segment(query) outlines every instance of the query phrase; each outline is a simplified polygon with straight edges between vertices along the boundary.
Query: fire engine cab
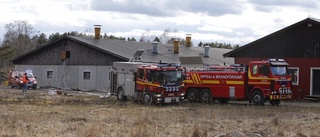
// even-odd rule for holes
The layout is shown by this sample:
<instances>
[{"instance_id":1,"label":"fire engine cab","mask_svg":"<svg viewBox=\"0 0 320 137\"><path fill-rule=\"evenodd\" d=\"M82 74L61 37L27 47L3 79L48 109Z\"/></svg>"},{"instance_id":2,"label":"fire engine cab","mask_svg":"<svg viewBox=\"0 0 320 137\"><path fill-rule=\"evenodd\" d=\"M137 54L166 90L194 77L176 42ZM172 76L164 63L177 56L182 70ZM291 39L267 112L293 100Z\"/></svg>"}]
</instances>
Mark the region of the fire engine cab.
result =
<instances>
[{"instance_id":1,"label":"fire engine cab","mask_svg":"<svg viewBox=\"0 0 320 137\"><path fill-rule=\"evenodd\" d=\"M263 105L267 99L271 105L279 105L281 100L286 100L292 98L292 94L291 87L292 87L291 78L287 68L288 64L282 59L268 59L270 60L256 61L250 61L248 65L215 66L211 66L199 67L198 68L192 67L186 68L186 73L185 88L186 98L191 102L201 101L202 102L211 102L217 100L221 103L226 103L230 100L248 100L255 105Z\"/></svg>"},{"instance_id":2,"label":"fire engine cab","mask_svg":"<svg viewBox=\"0 0 320 137\"><path fill-rule=\"evenodd\" d=\"M184 99L183 85L182 85L184 78L183 69L180 64L164 63L154 63L132 62L114 62L113 67L109 74L110 84L110 89L111 93L115 93L118 100L124 101L128 98L131 98L135 101L140 101L145 104L158 103L168 103L179 102Z\"/></svg>"}]
</instances>

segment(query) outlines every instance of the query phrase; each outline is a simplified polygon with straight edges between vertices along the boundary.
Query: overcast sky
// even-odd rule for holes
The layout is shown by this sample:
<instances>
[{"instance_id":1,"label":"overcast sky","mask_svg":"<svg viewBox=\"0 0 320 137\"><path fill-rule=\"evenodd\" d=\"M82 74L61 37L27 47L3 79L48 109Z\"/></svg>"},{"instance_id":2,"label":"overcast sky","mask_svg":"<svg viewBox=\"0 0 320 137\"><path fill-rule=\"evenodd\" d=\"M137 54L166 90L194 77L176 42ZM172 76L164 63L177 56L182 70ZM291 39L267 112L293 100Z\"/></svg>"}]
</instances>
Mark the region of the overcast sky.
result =
<instances>
[{"instance_id":1,"label":"overcast sky","mask_svg":"<svg viewBox=\"0 0 320 137\"><path fill-rule=\"evenodd\" d=\"M243 45L307 18L320 18L320 0L1 0L0 5L0 39L2 39L5 32L5 24L11 23L17 20L27 20L36 30L49 35L57 32L62 33L70 31L85 32L93 32L93 25L97 24L102 25L102 33L111 34L124 37L134 37L138 39L146 29L149 29L151 35L160 36L166 28L178 31L170 35L181 38L185 38L185 34L192 34L192 40L196 46L199 41L208 42L222 42Z\"/></svg>"}]
</instances>

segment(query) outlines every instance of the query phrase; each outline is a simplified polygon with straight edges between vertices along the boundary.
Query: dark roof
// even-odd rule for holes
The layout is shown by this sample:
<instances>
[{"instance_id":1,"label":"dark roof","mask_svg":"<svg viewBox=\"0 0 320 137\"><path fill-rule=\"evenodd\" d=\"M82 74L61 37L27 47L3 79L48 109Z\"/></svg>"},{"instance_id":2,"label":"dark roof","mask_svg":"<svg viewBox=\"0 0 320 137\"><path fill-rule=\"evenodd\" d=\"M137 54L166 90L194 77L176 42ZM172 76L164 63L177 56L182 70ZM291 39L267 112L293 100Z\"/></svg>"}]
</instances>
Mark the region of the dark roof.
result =
<instances>
[{"instance_id":1,"label":"dark roof","mask_svg":"<svg viewBox=\"0 0 320 137\"><path fill-rule=\"evenodd\" d=\"M13 60L14 61L33 53L37 51L63 39L68 39L82 44L96 49L112 55L116 56L125 60L130 60L137 49L145 49L145 51L141 57L143 61L148 62L157 62L160 60L163 62L179 63L179 56L203 56L204 51L204 47L188 47L180 45L179 54L173 54L173 44L159 44L158 49L158 54L152 53L152 49L153 47L152 43L146 43L140 42L128 41L109 39L96 39L88 37L67 36L52 43L42 46L23 55L18 57ZM231 64L235 63L233 58L223 58L223 54L230 51L230 49L212 48L209 51L209 57L203 57L203 62L207 64L224 64L222 63Z\"/></svg>"},{"instance_id":2,"label":"dark roof","mask_svg":"<svg viewBox=\"0 0 320 137\"><path fill-rule=\"evenodd\" d=\"M236 49L231 51L224 54L223 53L223 57L235 57L235 54L243 51L247 48L253 46L260 46L255 44L260 42L278 34L288 30L302 24L306 22L310 22L320 25L320 20L318 19L312 18L308 17L310 18L307 18L303 20L289 26L277 31L266 36L252 42L240 47Z\"/></svg>"}]
</instances>

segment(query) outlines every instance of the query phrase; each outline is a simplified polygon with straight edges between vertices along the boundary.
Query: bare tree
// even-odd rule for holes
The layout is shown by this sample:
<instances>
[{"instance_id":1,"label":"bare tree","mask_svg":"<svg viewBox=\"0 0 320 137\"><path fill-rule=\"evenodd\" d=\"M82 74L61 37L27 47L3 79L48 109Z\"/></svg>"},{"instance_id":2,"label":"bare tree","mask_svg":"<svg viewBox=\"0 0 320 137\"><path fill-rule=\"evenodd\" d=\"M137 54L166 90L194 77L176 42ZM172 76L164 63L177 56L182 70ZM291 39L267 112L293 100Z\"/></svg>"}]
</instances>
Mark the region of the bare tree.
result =
<instances>
[{"instance_id":1,"label":"bare tree","mask_svg":"<svg viewBox=\"0 0 320 137\"><path fill-rule=\"evenodd\" d=\"M161 42L167 44L168 42L171 38L170 36L171 30L170 28L166 28L163 33L161 38L163 42Z\"/></svg>"},{"instance_id":2,"label":"bare tree","mask_svg":"<svg viewBox=\"0 0 320 137\"><path fill-rule=\"evenodd\" d=\"M17 56L19 56L28 51L36 47L32 43L32 39L35 34L36 36L37 31L26 21L15 21L12 23L6 24L5 26L6 32L4 36L4 39L3 44L13 47Z\"/></svg>"}]
</instances>

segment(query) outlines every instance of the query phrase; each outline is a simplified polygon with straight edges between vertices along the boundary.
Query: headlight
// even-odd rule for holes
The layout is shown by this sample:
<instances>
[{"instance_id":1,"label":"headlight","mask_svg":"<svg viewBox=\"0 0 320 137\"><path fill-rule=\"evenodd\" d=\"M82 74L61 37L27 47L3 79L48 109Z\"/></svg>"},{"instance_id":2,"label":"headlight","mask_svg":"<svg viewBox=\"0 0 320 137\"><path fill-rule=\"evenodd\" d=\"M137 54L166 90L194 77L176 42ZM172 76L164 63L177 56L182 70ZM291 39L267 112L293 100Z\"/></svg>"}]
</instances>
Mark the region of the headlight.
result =
<instances>
[{"instance_id":1,"label":"headlight","mask_svg":"<svg viewBox=\"0 0 320 137\"><path fill-rule=\"evenodd\" d=\"M20 83L23 83L23 81L20 81Z\"/></svg>"},{"instance_id":2,"label":"headlight","mask_svg":"<svg viewBox=\"0 0 320 137\"><path fill-rule=\"evenodd\" d=\"M34 84L37 84L37 81L34 81Z\"/></svg>"},{"instance_id":3,"label":"headlight","mask_svg":"<svg viewBox=\"0 0 320 137\"><path fill-rule=\"evenodd\" d=\"M161 97L161 94L155 94L156 97Z\"/></svg>"},{"instance_id":4,"label":"headlight","mask_svg":"<svg viewBox=\"0 0 320 137\"><path fill-rule=\"evenodd\" d=\"M184 93L181 93L181 96L184 96Z\"/></svg>"}]
</instances>

